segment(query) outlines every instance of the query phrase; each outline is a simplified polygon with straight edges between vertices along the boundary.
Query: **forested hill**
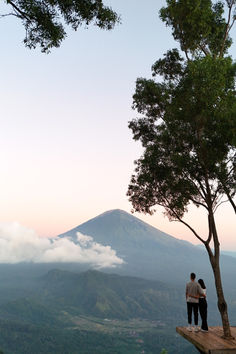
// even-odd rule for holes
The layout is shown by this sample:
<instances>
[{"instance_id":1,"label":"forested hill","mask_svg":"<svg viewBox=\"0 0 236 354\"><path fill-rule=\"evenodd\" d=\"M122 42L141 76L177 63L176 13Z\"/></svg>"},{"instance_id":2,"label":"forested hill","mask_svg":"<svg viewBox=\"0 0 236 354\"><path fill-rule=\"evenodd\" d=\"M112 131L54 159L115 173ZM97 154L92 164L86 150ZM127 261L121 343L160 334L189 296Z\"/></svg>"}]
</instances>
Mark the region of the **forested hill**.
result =
<instances>
[{"instance_id":1,"label":"forested hill","mask_svg":"<svg viewBox=\"0 0 236 354\"><path fill-rule=\"evenodd\" d=\"M91 270L81 273L77 273L58 269L54 269L41 276L36 277L34 282L26 283L22 288L13 280L12 284L1 283L0 300L0 328L1 332L0 345L5 354L38 354L43 352L47 353L66 354L78 353L78 347L81 353L93 353L110 354L115 346L117 353L136 354L143 351L149 353L160 353L163 347L167 348L170 353L192 353L191 348L181 337L175 335L175 327L186 323L186 307L184 295L184 284L178 287L158 281L152 281L134 277L109 274L98 271ZM210 297L209 306L209 317L211 324L218 323L216 306ZM232 316L236 319L235 311L231 311ZM14 291L14 299L10 299ZM6 294L10 294L8 301Z\"/></svg>"},{"instance_id":2,"label":"forested hill","mask_svg":"<svg viewBox=\"0 0 236 354\"><path fill-rule=\"evenodd\" d=\"M46 304L50 304L50 307L60 308L67 307L76 308L76 313L84 314L104 318L113 318L126 319L136 317L155 319L172 319L172 314L174 313L182 318L183 314L185 310L184 301L181 301L181 306L179 300L183 298L183 291L157 281L151 281L134 277L128 277L94 271L89 271L78 274L70 272L57 270L53 270L41 279L41 290L42 301Z\"/></svg>"}]
</instances>

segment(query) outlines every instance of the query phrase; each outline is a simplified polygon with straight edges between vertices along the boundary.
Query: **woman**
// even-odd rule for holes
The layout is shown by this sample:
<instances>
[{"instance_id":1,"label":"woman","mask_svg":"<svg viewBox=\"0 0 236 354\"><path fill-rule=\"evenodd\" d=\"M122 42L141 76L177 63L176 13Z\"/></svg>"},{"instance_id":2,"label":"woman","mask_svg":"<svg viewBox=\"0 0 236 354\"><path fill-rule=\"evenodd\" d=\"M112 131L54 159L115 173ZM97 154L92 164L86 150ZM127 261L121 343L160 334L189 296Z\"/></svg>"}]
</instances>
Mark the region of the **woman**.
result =
<instances>
[{"instance_id":1,"label":"woman","mask_svg":"<svg viewBox=\"0 0 236 354\"><path fill-rule=\"evenodd\" d=\"M204 332L208 332L207 315L207 309L206 292L206 287L203 280L201 279L199 279L198 282L202 289L205 296L200 296L199 299L199 310L202 321L201 331Z\"/></svg>"}]
</instances>

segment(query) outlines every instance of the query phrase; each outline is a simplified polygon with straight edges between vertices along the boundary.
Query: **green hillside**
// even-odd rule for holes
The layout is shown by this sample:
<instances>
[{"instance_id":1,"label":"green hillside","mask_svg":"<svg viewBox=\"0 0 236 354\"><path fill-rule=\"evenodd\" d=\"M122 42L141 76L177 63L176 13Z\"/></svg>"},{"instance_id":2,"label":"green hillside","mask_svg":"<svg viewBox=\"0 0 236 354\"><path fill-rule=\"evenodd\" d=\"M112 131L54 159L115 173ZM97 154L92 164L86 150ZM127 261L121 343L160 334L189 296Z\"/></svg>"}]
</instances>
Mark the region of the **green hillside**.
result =
<instances>
[{"instance_id":1,"label":"green hillside","mask_svg":"<svg viewBox=\"0 0 236 354\"><path fill-rule=\"evenodd\" d=\"M192 354L197 352L180 337L175 335L174 329L146 322L142 323L133 321L123 321L114 323L88 317L76 318L82 324L78 326L74 323L70 322L63 328L53 328L46 326L37 326L30 324L23 324L19 322L0 319L0 329L1 333L0 340L0 346L5 354L103 354L138 354L144 352L147 354L160 354L163 347L167 348L169 354Z\"/></svg>"},{"instance_id":2,"label":"green hillside","mask_svg":"<svg viewBox=\"0 0 236 354\"><path fill-rule=\"evenodd\" d=\"M173 311L179 318L183 318L183 311L185 314L185 307L180 305L180 298L183 300L183 293L160 282L147 280L133 277L123 277L112 274L107 274L96 271L89 271L79 274L63 271L55 270L50 272L40 281L42 282L41 301L56 308L71 308L78 313L90 315L103 318L110 318L127 319L135 317L154 319L163 319L167 320L172 318ZM181 301L182 305L185 301Z\"/></svg>"},{"instance_id":3,"label":"green hillside","mask_svg":"<svg viewBox=\"0 0 236 354\"><path fill-rule=\"evenodd\" d=\"M107 274L96 271L88 271L80 274L59 270L52 270L44 276L37 279L37 287L31 289L28 297L21 297L0 305L0 347L3 348L5 354L29 354L45 353L50 354L107 353L134 354L144 352L149 354L160 353L163 347L167 348L170 353L194 353L184 340L175 334L175 326L185 321L185 303L179 299L184 296L180 291L161 282L153 281L132 277L124 277L113 274Z\"/></svg>"},{"instance_id":4,"label":"green hillside","mask_svg":"<svg viewBox=\"0 0 236 354\"><path fill-rule=\"evenodd\" d=\"M49 307L42 304L40 300L37 301L33 298L19 298L19 299L0 305L0 318L7 319L11 321L17 321L21 323L26 323L36 325L41 325L53 327L54 326L58 326L58 316L56 311Z\"/></svg>"}]
</instances>

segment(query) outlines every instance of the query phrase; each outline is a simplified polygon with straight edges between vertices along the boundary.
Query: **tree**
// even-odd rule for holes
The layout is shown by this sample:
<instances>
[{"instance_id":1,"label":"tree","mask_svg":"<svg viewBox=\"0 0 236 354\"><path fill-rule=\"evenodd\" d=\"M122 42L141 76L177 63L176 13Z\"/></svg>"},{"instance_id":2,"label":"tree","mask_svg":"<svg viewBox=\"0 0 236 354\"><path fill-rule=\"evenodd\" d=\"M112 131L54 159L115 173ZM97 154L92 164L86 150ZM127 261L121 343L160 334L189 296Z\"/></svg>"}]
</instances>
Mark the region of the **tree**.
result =
<instances>
[{"instance_id":1,"label":"tree","mask_svg":"<svg viewBox=\"0 0 236 354\"><path fill-rule=\"evenodd\" d=\"M166 349L162 349L161 354L168 354L167 350Z\"/></svg>"},{"instance_id":2,"label":"tree","mask_svg":"<svg viewBox=\"0 0 236 354\"><path fill-rule=\"evenodd\" d=\"M14 16L21 20L26 32L24 42L27 47L31 49L40 46L42 51L48 53L52 47L59 47L62 41L66 36L65 25L70 25L75 30L84 23L87 26L93 23L100 28L109 30L113 28L115 24L119 22L119 17L111 8L104 6L102 0L4 0L10 9L10 13L2 14L1 17L8 16Z\"/></svg>"},{"instance_id":3,"label":"tree","mask_svg":"<svg viewBox=\"0 0 236 354\"><path fill-rule=\"evenodd\" d=\"M154 79L150 80L139 78L136 84L136 91L133 97L133 107L141 116L129 123L135 140L140 140L144 148L144 153L136 163L135 172L132 176L127 193L135 211L153 214L156 204L164 207L166 215L172 220L182 222L205 245L213 271L220 313L225 337L231 337L227 308L222 285L220 267L220 243L216 225L215 212L226 197L235 211L236 175L236 105L235 86L236 66L226 52L232 42L228 35L236 17L231 18L236 1L227 0L228 20L224 19L224 7L222 2L213 3L209 0L167 0L167 7L161 9L160 16L172 29L174 38L180 42L180 48L185 54L185 58L175 49L168 51L163 58L157 61L152 68ZM207 211L208 233L206 237L201 235L188 223L183 218L190 204L203 208Z\"/></svg>"}]
</instances>

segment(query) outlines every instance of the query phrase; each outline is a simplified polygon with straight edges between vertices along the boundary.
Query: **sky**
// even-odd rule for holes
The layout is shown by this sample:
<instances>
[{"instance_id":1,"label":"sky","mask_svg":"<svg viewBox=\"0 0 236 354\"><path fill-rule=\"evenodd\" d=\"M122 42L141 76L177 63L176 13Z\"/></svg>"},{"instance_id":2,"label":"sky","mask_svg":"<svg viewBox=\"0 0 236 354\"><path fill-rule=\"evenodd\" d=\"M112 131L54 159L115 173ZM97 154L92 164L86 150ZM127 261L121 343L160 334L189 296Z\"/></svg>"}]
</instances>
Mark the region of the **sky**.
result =
<instances>
[{"instance_id":1,"label":"sky","mask_svg":"<svg viewBox=\"0 0 236 354\"><path fill-rule=\"evenodd\" d=\"M68 31L68 36L61 46L46 56L38 50L29 50L23 45L24 29L16 18L5 17L0 19L0 30L2 34L0 41L1 50L0 81L1 108L0 121L0 221L2 230L17 228L16 235L23 235L24 231L33 237L52 237L65 232L86 221L108 210L121 209L130 212L132 207L127 198L126 194L130 178L134 168L133 162L141 156L142 149L139 143L133 141L131 132L128 128L128 122L136 116L136 112L131 109L136 78L141 77L151 77L151 65L169 49L177 46L171 36L171 31L159 20L158 11L165 4L165 0L107 0L103 2L111 6L121 15L122 23L111 31L103 31L91 26L88 30L82 27L76 32ZM235 216L231 207L223 203L216 215L222 249L236 250L235 231L236 227ZM181 239L187 240L195 244L199 243L185 226L168 220L163 215L163 210L157 207L157 213L151 216L135 213L136 216L163 231ZM206 215L202 211L190 208L185 220L191 223L202 236L207 235ZM236 50L235 44L230 52L235 58ZM1 1L0 11L2 14L4 6Z\"/></svg>"}]
</instances>

